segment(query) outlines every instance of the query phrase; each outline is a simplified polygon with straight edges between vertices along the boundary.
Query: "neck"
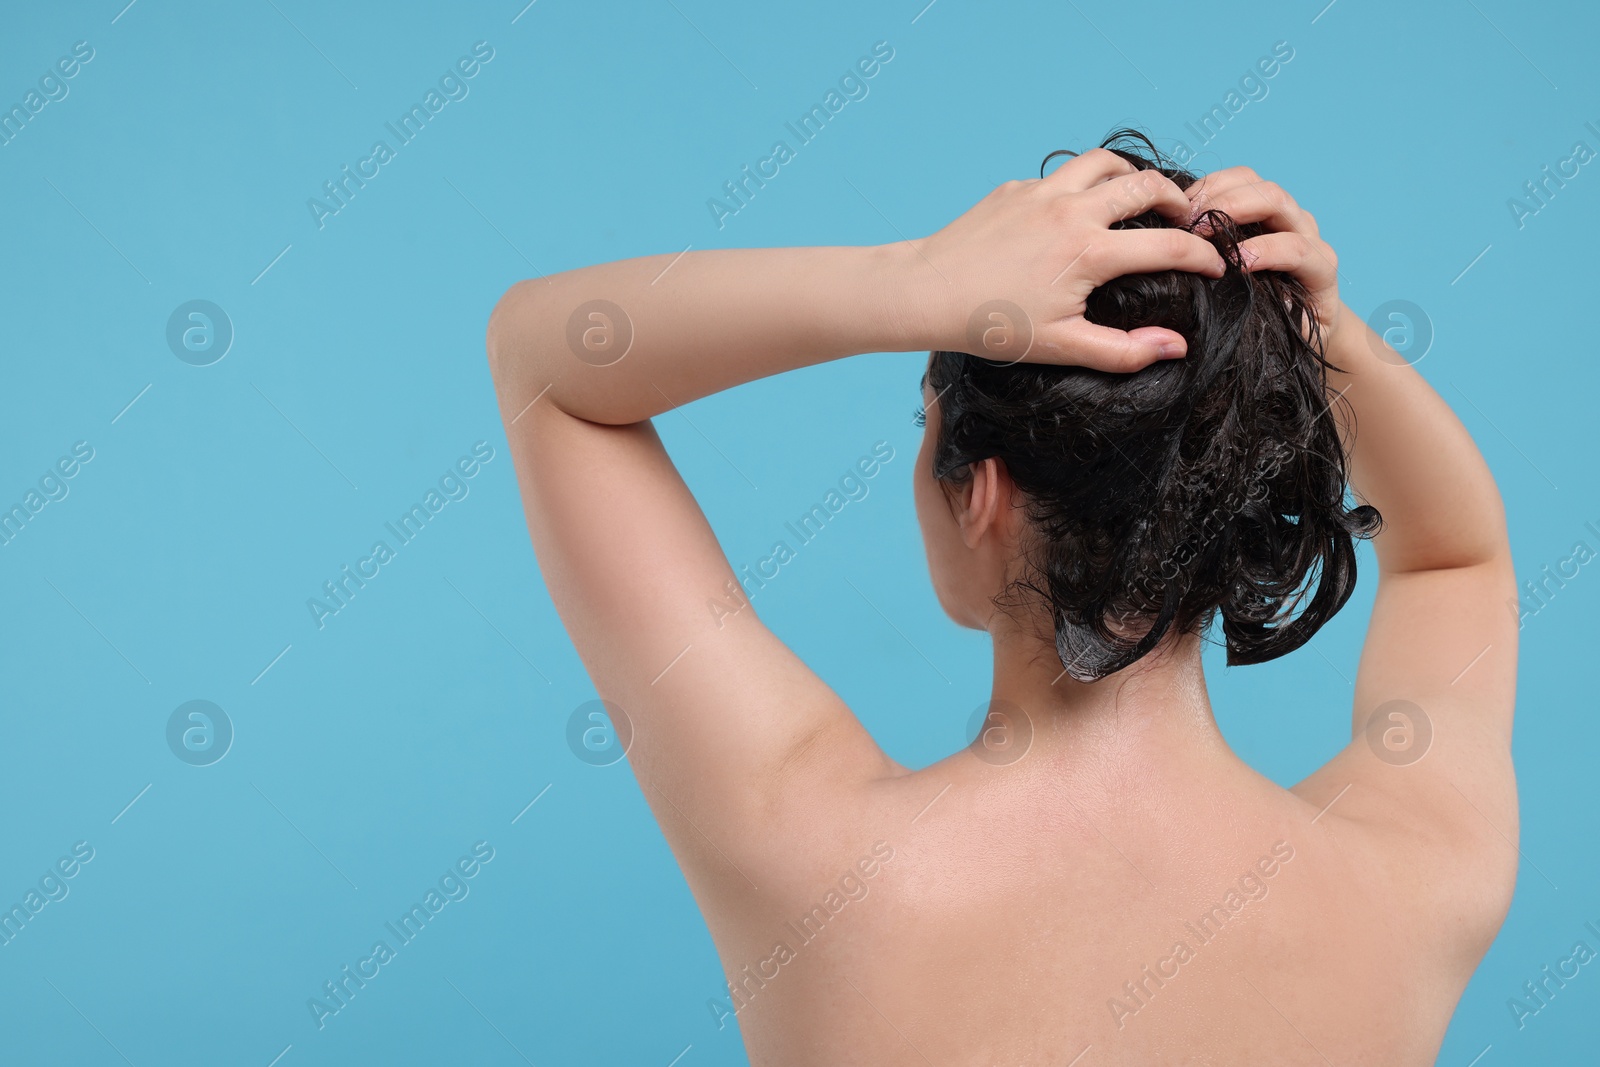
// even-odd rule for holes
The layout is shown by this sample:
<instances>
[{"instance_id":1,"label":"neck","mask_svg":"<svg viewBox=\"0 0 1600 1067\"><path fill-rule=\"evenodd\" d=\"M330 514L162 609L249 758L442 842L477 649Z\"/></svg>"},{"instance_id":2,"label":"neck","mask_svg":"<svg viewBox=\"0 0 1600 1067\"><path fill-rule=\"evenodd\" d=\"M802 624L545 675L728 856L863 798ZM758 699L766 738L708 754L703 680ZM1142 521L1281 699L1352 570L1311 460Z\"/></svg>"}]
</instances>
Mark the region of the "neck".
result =
<instances>
[{"instance_id":1,"label":"neck","mask_svg":"<svg viewBox=\"0 0 1600 1067\"><path fill-rule=\"evenodd\" d=\"M1171 636L1131 667L1089 684L1067 677L1053 647L1036 635L1009 628L994 633L994 668L991 701L996 709L1018 708L1025 720L1018 728L1031 730L1030 754L1073 761L1083 757L1100 764L1130 759L1145 763L1168 756L1184 762L1229 752L1216 724L1208 698L1201 660L1201 639L1195 635Z\"/></svg>"}]
</instances>

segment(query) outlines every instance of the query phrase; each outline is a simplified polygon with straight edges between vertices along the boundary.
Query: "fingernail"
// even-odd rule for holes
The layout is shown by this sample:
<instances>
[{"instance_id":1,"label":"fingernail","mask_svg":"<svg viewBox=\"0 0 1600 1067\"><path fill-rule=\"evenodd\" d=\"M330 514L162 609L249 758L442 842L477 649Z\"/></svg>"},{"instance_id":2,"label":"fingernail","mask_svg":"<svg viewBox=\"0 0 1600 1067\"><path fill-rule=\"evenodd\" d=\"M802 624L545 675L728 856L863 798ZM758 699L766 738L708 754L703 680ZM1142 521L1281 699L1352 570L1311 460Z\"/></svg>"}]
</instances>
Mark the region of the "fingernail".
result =
<instances>
[{"instance_id":1,"label":"fingernail","mask_svg":"<svg viewBox=\"0 0 1600 1067\"><path fill-rule=\"evenodd\" d=\"M1185 355L1185 347L1181 344L1174 342L1169 342L1160 346L1158 359L1171 359L1180 358Z\"/></svg>"}]
</instances>

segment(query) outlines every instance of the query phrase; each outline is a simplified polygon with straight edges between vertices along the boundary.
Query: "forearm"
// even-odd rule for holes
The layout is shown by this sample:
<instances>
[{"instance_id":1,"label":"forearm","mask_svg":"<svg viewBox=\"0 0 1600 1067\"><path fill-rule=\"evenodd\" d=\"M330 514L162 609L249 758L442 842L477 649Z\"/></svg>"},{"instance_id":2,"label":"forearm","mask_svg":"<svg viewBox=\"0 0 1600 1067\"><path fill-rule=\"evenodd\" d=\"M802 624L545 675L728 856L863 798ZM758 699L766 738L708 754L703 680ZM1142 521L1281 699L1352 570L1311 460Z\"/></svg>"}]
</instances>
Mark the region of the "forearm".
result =
<instances>
[{"instance_id":1,"label":"forearm","mask_svg":"<svg viewBox=\"0 0 1600 1067\"><path fill-rule=\"evenodd\" d=\"M1473 440L1443 399L1348 307L1343 305L1327 358L1341 370L1328 372L1329 395L1342 394L1335 407L1347 402L1354 418L1345 438L1351 454L1351 483L1358 496L1381 511L1385 526L1374 542L1381 569L1390 573L1470 566L1506 557L1508 551L1503 506L1495 482Z\"/></svg>"},{"instance_id":2,"label":"forearm","mask_svg":"<svg viewBox=\"0 0 1600 1067\"><path fill-rule=\"evenodd\" d=\"M930 341L902 309L916 306L900 292L907 274L909 245L891 246L713 250L652 256L601 264L518 284L506 293L491 316L487 344L498 392L511 417L537 396L580 418L599 423L622 424L642 421L671 408L754 379L863 352L917 350ZM621 310L587 305L598 299Z\"/></svg>"}]
</instances>

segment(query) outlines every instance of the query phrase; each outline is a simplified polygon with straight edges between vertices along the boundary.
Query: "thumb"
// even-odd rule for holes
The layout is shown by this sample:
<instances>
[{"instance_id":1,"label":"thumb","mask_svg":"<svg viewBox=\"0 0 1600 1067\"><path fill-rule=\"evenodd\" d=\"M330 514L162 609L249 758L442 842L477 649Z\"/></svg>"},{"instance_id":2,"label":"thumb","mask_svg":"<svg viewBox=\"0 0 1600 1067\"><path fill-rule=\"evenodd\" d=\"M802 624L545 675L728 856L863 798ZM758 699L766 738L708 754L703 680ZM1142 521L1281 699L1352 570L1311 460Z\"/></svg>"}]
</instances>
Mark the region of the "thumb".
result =
<instances>
[{"instance_id":1,"label":"thumb","mask_svg":"<svg viewBox=\"0 0 1600 1067\"><path fill-rule=\"evenodd\" d=\"M1187 353L1186 339L1175 331L1161 327L1142 327L1127 331L1093 324L1081 319L1065 327L1056 348L1059 357L1049 361L1069 365L1077 365L1108 372L1127 373L1139 370L1161 359L1179 358Z\"/></svg>"}]
</instances>

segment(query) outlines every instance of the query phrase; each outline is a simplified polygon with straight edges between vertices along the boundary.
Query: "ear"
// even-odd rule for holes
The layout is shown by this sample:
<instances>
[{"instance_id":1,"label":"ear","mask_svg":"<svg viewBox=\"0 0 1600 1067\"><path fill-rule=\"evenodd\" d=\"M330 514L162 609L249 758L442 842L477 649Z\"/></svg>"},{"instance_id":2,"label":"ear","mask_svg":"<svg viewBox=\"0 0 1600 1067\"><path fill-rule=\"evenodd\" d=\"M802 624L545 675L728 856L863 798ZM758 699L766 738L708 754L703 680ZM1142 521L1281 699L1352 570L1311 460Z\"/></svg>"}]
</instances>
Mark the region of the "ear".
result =
<instances>
[{"instance_id":1,"label":"ear","mask_svg":"<svg viewBox=\"0 0 1600 1067\"><path fill-rule=\"evenodd\" d=\"M961 492L954 502L957 522L967 549L976 548L986 535L1003 533L1007 517L1001 513L1008 508L1012 487L1012 482L1002 463L996 458L990 457L969 465L970 477L961 487Z\"/></svg>"}]
</instances>

